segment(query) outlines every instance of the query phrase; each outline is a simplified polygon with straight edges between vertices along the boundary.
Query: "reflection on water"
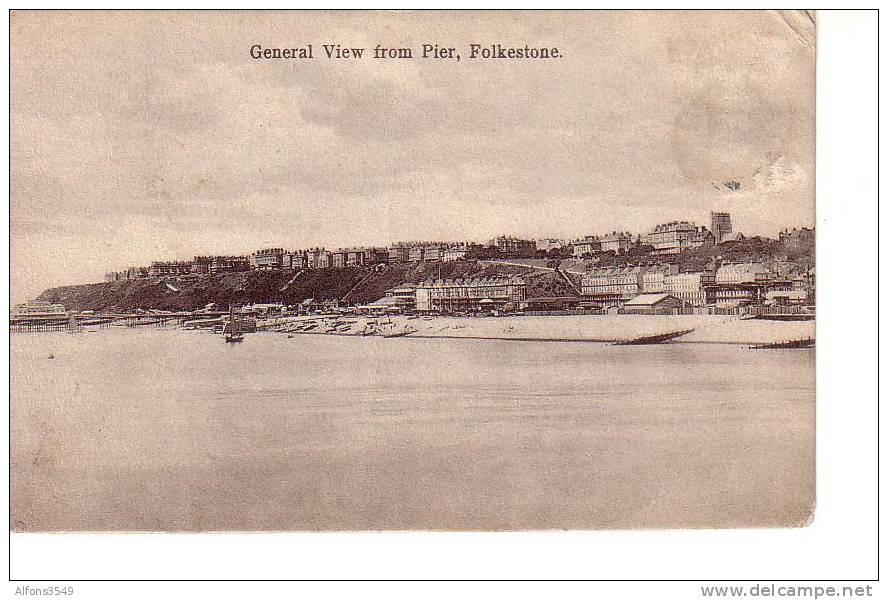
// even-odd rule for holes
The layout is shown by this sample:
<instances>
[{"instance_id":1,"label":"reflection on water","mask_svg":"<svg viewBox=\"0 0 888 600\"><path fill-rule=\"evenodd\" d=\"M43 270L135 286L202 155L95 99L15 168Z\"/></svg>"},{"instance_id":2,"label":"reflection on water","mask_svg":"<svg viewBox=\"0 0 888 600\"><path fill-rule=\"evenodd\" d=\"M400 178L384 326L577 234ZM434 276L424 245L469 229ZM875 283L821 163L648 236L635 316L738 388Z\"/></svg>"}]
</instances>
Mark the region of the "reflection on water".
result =
<instances>
[{"instance_id":1,"label":"reflection on water","mask_svg":"<svg viewBox=\"0 0 888 600\"><path fill-rule=\"evenodd\" d=\"M802 524L814 508L814 351L752 351L737 345L700 344L624 347L593 343L550 343L460 339L396 339L256 334L236 346L208 333L177 330L113 330L82 334L53 333L12 335L12 528L19 530L106 530L510 529L782 526Z\"/></svg>"}]
</instances>

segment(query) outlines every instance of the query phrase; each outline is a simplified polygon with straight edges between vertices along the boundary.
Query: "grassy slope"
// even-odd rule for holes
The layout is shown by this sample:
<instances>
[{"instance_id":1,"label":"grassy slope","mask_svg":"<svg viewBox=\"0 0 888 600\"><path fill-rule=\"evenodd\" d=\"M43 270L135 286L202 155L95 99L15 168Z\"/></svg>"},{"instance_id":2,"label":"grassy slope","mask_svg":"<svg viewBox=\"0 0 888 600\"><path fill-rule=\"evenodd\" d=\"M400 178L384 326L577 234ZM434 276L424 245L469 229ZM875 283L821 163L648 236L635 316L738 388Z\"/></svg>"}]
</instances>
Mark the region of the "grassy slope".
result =
<instances>
[{"instance_id":1,"label":"grassy slope","mask_svg":"<svg viewBox=\"0 0 888 600\"><path fill-rule=\"evenodd\" d=\"M355 268L329 269L305 271L298 275L291 271L238 273L163 280L152 278L134 281L114 282L53 288L42 293L38 299L62 303L70 310L96 310L150 308L170 310L194 310L212 302L226 307L229 303L280 302L295 304L307 298L323 299L338 298L350 304L371 302L382 297L386 289L403 284L417 283L430 278L454 278L522 275L528 283L528 297L571 294L565 283L552 273L508 265L483 265L471 260L445 263L395 264L380 272ZM178 290L170 289L168 283Z\"/></svg>"}]
</instances>

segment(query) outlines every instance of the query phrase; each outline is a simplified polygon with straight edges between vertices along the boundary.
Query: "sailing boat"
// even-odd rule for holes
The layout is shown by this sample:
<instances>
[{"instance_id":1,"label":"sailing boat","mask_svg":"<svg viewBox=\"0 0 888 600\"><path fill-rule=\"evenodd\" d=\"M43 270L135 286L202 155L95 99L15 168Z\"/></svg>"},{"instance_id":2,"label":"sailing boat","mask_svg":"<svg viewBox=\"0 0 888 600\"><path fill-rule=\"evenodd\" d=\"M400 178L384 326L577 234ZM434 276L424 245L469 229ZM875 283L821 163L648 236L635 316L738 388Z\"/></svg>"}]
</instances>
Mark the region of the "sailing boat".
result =
<instances>
[{"instance_id":1,"label":"sailing boat","mask_svg":"<svg viewBox=\"0 0 888 600\"><path fill-rule=\"evenodd\" d=\"M230 305L230 318L228 326L225 333L225 342L228 343L242 342L244 338L239 329L233 305Z\"/></svg>"}]
</instances>

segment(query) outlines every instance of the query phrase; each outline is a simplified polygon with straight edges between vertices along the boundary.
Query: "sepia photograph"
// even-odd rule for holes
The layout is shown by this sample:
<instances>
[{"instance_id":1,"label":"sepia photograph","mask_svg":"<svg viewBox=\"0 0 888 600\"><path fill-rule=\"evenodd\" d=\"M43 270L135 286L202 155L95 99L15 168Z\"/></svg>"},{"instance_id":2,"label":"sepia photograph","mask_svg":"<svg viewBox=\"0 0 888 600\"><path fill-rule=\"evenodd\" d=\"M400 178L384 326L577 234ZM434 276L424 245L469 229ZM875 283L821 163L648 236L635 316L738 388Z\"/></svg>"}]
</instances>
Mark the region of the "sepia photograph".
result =
<instances>
[{"instance_id":1,"label":"sepia photograph","mask_svg":"<svg viewBox=\"0 0 888 600\"><path fill-rule=\"evenodd\" d=\"M10 14L10 529L15 532L525 531L547 530L807 527L815 520L815 15L813 11L404 11L23 11Z\"/></svg>"}]
</instances>

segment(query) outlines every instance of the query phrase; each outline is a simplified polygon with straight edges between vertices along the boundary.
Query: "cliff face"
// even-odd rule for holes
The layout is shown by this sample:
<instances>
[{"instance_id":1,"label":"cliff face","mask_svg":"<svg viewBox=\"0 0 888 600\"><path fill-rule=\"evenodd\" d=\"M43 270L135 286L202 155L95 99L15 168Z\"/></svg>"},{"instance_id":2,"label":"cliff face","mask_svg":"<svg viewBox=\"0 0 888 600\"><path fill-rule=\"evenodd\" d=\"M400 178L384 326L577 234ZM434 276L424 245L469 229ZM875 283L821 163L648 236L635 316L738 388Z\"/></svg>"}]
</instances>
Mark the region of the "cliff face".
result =
<instances>
[{"instance_id":1,"label":"cliff face","mask_svg":"<svg viewBox=\"0 0 888 600\"><path fill-rule=\"evenodd\" d=\"M62 304L69 310L128 310L133 309L194 310L215 302L219 305L276 302L296 304L307 298L324 299L339 299L347 304L366 303L382 298L386 289L404 284L417 283L429 278L453 278L521 275L528 282L528 297L572 294L560 278L551 273L513 265L489 264L483 265L473 261L457 261L445 263L394 264L379 272L358 268L324 269L319 270L250 272L184 277L154 278L59 287L44 291L37 299Z\"/></svg>"}]
</instances>

